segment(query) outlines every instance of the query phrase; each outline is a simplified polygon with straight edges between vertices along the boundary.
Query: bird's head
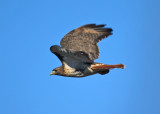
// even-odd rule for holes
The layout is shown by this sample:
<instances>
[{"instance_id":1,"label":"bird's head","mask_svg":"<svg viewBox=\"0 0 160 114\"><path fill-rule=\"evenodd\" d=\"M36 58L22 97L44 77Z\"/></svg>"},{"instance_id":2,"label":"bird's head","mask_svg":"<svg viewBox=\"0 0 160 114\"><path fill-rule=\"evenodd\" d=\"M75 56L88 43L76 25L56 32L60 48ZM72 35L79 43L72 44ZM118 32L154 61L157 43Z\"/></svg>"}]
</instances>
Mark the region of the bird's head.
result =
<instances>
[{"instance_id":1,"label":"bird's head","mask_svg":"<svg viewBox=\"0 0 160 114\"><path fill-rule=\"evenodd\" d=\"M63 68L60 67L56 67L58 68L53 69L50 74L51 75L62 75L62 73L63 73L61 69Z\"/></svg>"},{"instance_id":2,"label":"bird's head","mask_svg":"<svg viewBox=\"0 0 160 114\"><path fill-rule=\"evenodd\" d=\"M52 70L50 74L51 75L57 75L57 69L56 68Z\"/></svg>"}]
</instances>

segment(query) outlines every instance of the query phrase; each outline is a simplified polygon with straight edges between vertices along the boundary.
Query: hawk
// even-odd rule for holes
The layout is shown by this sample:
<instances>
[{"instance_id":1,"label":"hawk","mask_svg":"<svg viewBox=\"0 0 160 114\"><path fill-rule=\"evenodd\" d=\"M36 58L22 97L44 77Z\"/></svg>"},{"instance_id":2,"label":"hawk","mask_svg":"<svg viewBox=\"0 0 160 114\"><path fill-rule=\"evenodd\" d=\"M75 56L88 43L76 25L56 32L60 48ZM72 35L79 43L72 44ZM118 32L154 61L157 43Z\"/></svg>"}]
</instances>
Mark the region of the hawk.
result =
<instances>
[{"instance_id":1,"label":"hawk","mask_svg":"<svg viewBox=\"0 0 160 114\"><path fill-rule=\"evenodd\" d=\"M112 34L112 29L110 28L105 28L105 24L100 25L92 24L87 24L71 31L63 37L60 43L61 46L55 45L54 45L50 47L50 51L58 57L62 64L62 66L56 68L51 71L50 75L57 75L69 77L83 77L91 75L98 73L102 75L109 73L109 70L115 68L120 68L124 69L125 66L123 64L107 65L109 64L97 63L93 61L96 59L98 59L100 51L97 45L98 42Z\"/></svg>"}]
</instances>

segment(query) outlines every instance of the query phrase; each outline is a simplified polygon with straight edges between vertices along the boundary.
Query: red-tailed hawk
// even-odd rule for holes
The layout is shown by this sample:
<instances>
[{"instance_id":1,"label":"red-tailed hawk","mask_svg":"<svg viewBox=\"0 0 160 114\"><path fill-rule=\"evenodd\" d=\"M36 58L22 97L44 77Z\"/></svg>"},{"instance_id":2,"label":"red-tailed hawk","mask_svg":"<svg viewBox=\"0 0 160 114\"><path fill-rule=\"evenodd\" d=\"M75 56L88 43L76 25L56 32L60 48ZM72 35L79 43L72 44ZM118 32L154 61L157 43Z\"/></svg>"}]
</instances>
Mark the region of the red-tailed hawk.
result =
<instances>
[{"instance_id":1,"label":"red-tailed hawk","mask_svg":"<svg viewBox=\"0 0 160 114\"><path fill-rule=\"evenodd\" d=\"M56 68L52 70L51 75L58 75L70 77L82 77L87 76L98 73L102 75L103 75L109 72L109 69L118 68L122 68L122 70L125 66L122 64L110 65L101 63L97 63L93 61L99 57L99 49L97 45L98 42L112 34L112 29L110 28L104 28L105 25L87 24L71 31L63 37L63 38L60 43L61 45L61 47L57 45L54 45L50 47L50 51L56 55L60 60L62 62L62 66Z\"/></svg>"}]
</instances>

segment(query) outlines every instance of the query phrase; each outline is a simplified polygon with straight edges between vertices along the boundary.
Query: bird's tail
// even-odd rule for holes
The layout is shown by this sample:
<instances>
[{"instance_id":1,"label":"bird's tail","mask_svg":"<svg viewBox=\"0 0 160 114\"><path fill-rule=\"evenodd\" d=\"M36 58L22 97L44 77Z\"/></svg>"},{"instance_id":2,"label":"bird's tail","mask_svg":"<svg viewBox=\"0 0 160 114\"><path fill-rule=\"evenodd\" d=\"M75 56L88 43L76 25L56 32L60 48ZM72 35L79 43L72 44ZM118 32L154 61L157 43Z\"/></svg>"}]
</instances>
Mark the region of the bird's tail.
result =
<instances>
[{"instance_id":1,"label":"bird's tail","mask_svg":"<svg viewBox=\"0 0 160 114\"><path fill-rule=\"evenodd\" d=\"M124 69L125 67L125 65L123 64L119 64L111 65L99 63L95 63L91 65L91 69L96 70L98 74L99 72L102 76L103 75L110 72L109 71L109 70L115 68L120 68Z\"/></svg>"}]
</instances>

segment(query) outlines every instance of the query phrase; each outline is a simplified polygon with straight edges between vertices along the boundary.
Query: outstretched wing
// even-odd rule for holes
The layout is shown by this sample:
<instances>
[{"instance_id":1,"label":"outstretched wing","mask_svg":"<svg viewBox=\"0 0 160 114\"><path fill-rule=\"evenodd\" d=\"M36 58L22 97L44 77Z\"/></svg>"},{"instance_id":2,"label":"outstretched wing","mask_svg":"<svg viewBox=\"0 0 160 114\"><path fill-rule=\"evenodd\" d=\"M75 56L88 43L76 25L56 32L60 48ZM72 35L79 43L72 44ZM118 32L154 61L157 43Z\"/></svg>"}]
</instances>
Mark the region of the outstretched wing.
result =
<instances>
[{"instance_id":1,"label":"outstretched wing","mask_svg":"<svg viewBox=\"0 0 160 114\"><path fill-rule=\"evenodd\" d=\"M97 45L98 42L112 34L112 29L110 28L104 28L105 25L88 24L86 25L85 25L73 30L63 37L63 38L60 43L62 47L68 49L68 50L79 51L86 53L91 61L93 61L99 57L99 49Z\"/></svg>"}]
</instances>

